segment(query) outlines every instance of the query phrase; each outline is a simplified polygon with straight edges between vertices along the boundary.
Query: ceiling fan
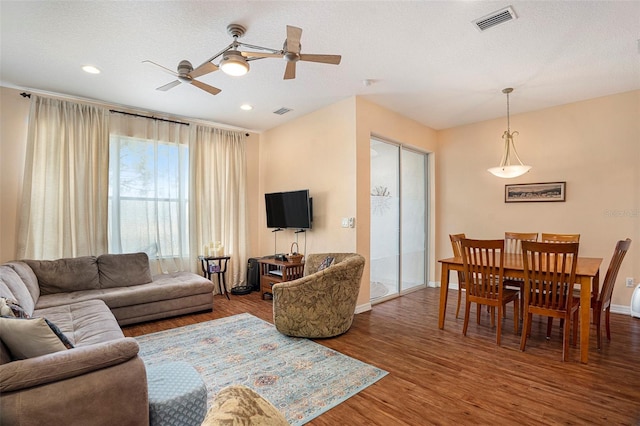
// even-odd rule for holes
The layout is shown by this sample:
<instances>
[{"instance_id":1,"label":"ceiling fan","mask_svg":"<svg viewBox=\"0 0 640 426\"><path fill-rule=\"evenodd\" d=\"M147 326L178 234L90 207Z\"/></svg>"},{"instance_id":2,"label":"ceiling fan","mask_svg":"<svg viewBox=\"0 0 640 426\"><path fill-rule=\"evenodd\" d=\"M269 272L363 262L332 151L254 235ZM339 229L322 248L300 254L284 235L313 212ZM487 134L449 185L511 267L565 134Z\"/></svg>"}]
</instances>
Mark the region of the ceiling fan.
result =
<instances>
[{"instance_id":1,"label":"ceiling fan","mask_svg":"<svg viewBox=\"0 0 640 426\"><path fill-rule=\"evenodd\" d=\"M229 24L226 31L233 37L234 41L194 70L189 61L183 60L178 66L177 73L149 60L143 62L152 64L177 77L179 79L157 88L157 90L166 91L182 83L189 83L214 95L222 90L196 80L196 78L220 69L228 75L239 76L246 74L249 70L249 61L267 58L284 58L287 62L284 75L285 80L296 78L296 62L304 61L339 65L341 59L341 55L311 54L302 54L300 41L303 29L287 25L287 36L281 50L244 43L237 40L246 33L246 28L238 24ZM213 65L213 61L220 57L219 65Z\"/></svg>"},{"instance_id":2,"label":"ceiling fan","mask_svg":"<svg viewBox=\"0 0 640 426\"><path fill-rule=\"evenodd\" d=\"M191 84L213 95L220 93L221 89L217 88L196 80L196 78L212 72L218 70L217 66L210 62L207 62L194 69L192 65L189 61L185 60L180 61L177 68L177 73L163 66L148 60L143 61L143 63L149 63L158 67L168 73L178 78L171 82L157 88L156 90L166 91L182 83L186 83Z\"/></svg>"},{"instance_id":3,"label":"ceiling fan","mask_svg":"<svg viewBox=\"0 0 640 426\"><path fill-rule=\"evenodd\" d=\"M284 43L283 48L280 52L271 53L251 52L241 52L243 56L247 56L251 55L255 57L284 57L287 62L284 75L284 79L294 79L296 75L296 63L299 61L305 61L330 64L338 65L341 60L341 55L313 54L302 54L300 41L302 33L302 29L297 27L287 25L287 37Z\"/></svg>"}]
</instances>

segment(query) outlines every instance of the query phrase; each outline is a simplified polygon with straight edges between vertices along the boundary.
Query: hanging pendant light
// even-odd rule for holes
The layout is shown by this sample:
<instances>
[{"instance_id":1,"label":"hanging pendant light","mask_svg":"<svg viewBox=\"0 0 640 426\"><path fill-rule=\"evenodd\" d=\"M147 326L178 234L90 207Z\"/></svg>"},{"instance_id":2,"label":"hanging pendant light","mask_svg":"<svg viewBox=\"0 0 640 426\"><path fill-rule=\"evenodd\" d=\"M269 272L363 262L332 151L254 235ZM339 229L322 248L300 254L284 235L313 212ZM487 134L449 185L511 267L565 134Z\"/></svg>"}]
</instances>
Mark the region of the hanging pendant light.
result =
<instances>
[{"instance_id":1,"label":"hanging pendant light","mask_svg":"<svg viewBox=\"0 0 640 426\"><path fill-rule=\"evenodd\" d=\"M509 94L514 90L511 88L506 88L501 91L507 95L507 115L508 127L502 137L504 140L504 152L499 166L490 168L488 170L489 172L498 177L505 178L512 178L520 176L528 172L533 167L528 165L524 165L517 153L515 146L513 137L519 133L517 131L511 132L510 127ZM512 156L515 161L512 162Z\"/></svg>"}]
</instances>

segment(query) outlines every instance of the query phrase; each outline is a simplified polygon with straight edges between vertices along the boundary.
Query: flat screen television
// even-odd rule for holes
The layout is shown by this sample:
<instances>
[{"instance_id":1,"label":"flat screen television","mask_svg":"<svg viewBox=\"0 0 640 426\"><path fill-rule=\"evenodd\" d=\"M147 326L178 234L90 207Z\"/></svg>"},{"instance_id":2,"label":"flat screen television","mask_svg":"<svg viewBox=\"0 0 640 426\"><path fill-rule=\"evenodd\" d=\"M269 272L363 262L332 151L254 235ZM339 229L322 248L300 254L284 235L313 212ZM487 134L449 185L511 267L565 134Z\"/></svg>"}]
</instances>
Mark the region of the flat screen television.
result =
<instances>
[{"instance_id":1,"label":"flat screen television","mask_svg":"<svg viewBox=\"0 0 640 426\"><path fill-rule=\"evenodd\" d=\"M265 194L265 201L267 224L267 228L285 228L310 229L312 224L312 200L309 196L309 190L300 190L296 191L270 193Z\"/></svg>"}]
</instances>

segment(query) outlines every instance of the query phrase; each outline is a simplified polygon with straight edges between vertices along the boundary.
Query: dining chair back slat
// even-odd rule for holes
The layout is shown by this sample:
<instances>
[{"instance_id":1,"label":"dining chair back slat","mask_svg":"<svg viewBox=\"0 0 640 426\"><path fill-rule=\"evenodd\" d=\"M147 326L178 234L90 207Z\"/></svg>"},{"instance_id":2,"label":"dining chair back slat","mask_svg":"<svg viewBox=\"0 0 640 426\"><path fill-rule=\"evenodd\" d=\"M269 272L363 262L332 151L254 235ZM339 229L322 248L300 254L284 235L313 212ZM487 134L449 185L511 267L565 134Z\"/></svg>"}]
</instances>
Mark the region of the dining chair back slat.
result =
<instances>
[{"instance_id":1,"label":"dining chair back slat","mask_svg":"<svg viewBox=\"0 0 640 426\"><path fill-rule=\"evenodd\" d=\"M579 247L579 243L562 243L564 244L524 241L522 245L523 266L525 282L524 286L525 308L523 330L521 341L521 351L525 349L527 338L531 331L532 314L542 315L551 318L560 318L564 320L563 344L563 361L568 360L568 350L571 316L574 316L574 327L577 327L578 300L573 297L573 286L576 282L576 269Z\"/></svg>"}]
</instances>

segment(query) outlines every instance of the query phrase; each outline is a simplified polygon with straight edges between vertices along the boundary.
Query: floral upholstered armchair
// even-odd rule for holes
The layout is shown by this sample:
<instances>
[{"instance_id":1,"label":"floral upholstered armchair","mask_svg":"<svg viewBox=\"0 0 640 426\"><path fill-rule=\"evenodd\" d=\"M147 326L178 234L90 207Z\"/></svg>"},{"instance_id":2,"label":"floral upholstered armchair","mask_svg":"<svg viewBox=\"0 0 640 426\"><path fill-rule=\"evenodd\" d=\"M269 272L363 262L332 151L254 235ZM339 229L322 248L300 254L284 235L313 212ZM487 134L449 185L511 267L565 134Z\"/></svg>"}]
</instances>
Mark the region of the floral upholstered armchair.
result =
<instances>
[{"instance_id":1,"label":"floral upholstered armchair","mask_svg":"<svg viewBox=\"0 0 640 426\"><path fill-rule=\"evenodd\" d=\"M356 253L317 253L307 255L303 277L296 280L275 284L272 289L273 297L273 316L276 329L284 334L297 337L318 338L332 337L346 332L352 323L365 262L364 257Z\"/></svg>"}]
</instances>

